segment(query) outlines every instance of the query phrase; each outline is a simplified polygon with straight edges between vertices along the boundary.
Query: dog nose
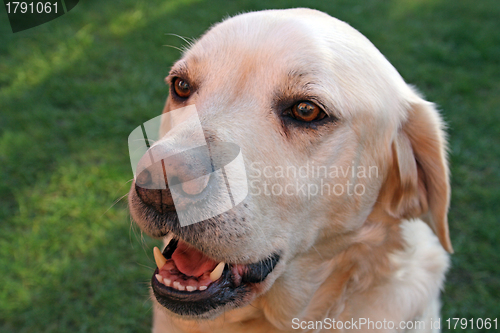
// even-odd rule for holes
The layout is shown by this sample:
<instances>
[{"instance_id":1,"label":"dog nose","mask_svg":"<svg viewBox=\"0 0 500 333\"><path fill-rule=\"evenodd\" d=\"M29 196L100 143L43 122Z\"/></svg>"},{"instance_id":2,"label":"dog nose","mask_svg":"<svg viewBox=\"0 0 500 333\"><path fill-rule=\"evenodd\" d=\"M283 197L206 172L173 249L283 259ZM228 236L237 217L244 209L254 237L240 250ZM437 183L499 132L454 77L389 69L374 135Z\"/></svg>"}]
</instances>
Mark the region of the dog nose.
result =
<instances>
[{"instance_id":1,"label":"dog nose","mask_svg":"<svg viewBox=\"0 0 500 333\"><path fill-rule=\"evenodd\" d=\"M175 192L176 204L185 206L200 200L200 196L208 185L213 168L208 153L206 146L191 149L168 157L160 160L144 168L137 167L143 170L137 174L135 185L136 191L140 199L146 204L162 214L175 211L174 199L172 193Z\"/></svg>"},{"instance_id":2,"label":"dog nose","mask_svg":"<svg viewBox=\"0 0 500 333\"><path fill-rule=\"evenodd\" d=\"M150 183L151 179L151 175L149 171L146 169L145 169L137 176L136 181L136 185L141 186L145 186Z\"/></svg>"},{"instance_id":3,"label":"dog nose","mask_svg":"<svg viewBox=\"0 0 500 333\"><path fill-rule=\"evenodd\" d=\"M158 189L152 188L152 181L151 172L155 172L152 170L145 169L137 176L135 184L136 191L140 199L147 205L151 207L161 214L165 213L169 211L175 211L173 199L167 182L165 182L165 189Z\"/></svg>"}]
</instances>

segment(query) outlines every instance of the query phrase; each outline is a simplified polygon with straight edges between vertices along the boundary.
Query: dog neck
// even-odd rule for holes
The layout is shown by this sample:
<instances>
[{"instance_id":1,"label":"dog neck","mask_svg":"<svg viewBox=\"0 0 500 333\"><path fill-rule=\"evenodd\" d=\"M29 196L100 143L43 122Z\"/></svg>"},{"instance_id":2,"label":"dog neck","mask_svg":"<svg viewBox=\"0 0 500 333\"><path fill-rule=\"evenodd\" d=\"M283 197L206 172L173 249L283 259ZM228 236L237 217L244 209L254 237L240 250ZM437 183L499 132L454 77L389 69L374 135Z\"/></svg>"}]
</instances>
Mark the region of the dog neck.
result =
<instances>
[{"instance_id":1,"label":"dog neck","mask_svg":"<svg viewBox=\"0 0 500 333\"><path fill-rule=\"evenodd\" d=\"M269 292L259 298L254 306L262 309L263 316L276 328L283 330L290 330L292 319L297 318L304 320L321 320L325 318L339 318L353 315L349 305L352 299L362 296L387 281L393 270L389 255L404 248L400 227L401 221L388 216L383 210L375 209L369 216L361 228L349 233L333 236L326 233L313 247L299 258L294 258L292 267L288 267L286 272L277 280ZM290 299L290 295L295 295L294 299ZM309 267L305 272L303 267Z\"/></svg>"}]
</instances>

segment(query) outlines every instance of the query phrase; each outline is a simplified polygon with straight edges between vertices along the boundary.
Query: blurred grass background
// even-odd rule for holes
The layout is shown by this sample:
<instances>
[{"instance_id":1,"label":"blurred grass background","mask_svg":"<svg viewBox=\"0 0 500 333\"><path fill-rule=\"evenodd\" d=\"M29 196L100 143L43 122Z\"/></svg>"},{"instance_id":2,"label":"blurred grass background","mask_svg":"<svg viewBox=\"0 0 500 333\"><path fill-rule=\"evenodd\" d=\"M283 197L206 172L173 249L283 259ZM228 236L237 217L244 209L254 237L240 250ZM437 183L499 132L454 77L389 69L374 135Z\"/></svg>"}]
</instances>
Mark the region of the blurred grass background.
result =
<instances>
[{"instance_id":1,"label":"blurred grass background","mask_svg":"<svg viewBox=\"0 0 500 333\"><path fill-rule=\"evenodd\" d=\"M127 147L127 135L138 125L160 113L168 92L163 80L180 51L164 45L182 47L184 41L167 33L196 38L212 24L228 16L245 11L270 8L311 7L324 11L347 22L367 36L398 69L407 82L414 84L432 101L438 104L449 126L450 150L453 195L449 217L452 239L455 251L443 296L442 318L500 318L500 224L500 2L496 0L418 0L254 1L138 0L108 1L86 0L66 15L44 25L16 34L11 33L4 7L0 8L0 332L147 332L150 326L151 305L148 299L148 283L154 266L150 248L158 242L143 236L130 220L125 199L119 200L128 190L132 176ZM481 330L465 329L460 332L476 332Z\"/></svg>"}]
</instances>

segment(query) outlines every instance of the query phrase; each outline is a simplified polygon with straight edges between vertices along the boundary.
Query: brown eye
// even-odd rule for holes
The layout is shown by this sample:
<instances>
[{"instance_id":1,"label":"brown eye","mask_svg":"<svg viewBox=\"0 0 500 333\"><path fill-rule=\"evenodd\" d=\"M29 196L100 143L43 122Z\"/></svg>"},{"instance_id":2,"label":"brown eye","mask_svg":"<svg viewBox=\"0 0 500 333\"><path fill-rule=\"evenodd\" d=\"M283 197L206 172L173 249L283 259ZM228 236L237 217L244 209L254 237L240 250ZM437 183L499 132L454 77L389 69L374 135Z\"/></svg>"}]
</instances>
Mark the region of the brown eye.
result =
<instances>
[{"instance_id":1,"label":"brown eye","mask_svg":"<svg viewBox=\"0 0 500 333\"><path fill-rule=\"evenodd\" d=\"M310 122L315 120L319 120L323 119L326 115L322 109L315 104L311 102L307 101L302 101L292 106L290 115L294 118L298 120L306 122Z\"/></svg>"},{"instance_id":2,"label":"brown eye","mask_svg":"<svg viewBox=\"0 0 500 333\"><path fill-rule=\"evenodd\" d=\"M173 84L175 93L180 97L183 98L188 98L191 94L191 88L188 82L180 78L175 78Z\"/></svg>"}]
</instances>

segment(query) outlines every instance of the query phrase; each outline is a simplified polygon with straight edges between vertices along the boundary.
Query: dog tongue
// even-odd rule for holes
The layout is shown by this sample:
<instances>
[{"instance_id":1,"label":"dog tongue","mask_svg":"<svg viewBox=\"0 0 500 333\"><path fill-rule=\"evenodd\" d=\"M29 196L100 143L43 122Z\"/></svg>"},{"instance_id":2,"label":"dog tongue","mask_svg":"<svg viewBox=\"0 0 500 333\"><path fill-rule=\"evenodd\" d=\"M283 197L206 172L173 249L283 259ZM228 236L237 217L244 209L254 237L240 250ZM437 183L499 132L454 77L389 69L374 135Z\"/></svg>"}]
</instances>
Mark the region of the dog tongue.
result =
<instances>
[{"instance_id":1,"label":"dog tongue","mask_svg":"<svg viewBox=\"0 0 500 333\"><path fill-rule=\"evenodd\" d=\"M176 249L172 255L171 259L172 258L178 270L184 274L188 276L192 276L197 277L201 276L204 272L210 272L216 267L217 263L196 249L190 246L181 240L179 240Z\"/></svg>"}]
</instances>

